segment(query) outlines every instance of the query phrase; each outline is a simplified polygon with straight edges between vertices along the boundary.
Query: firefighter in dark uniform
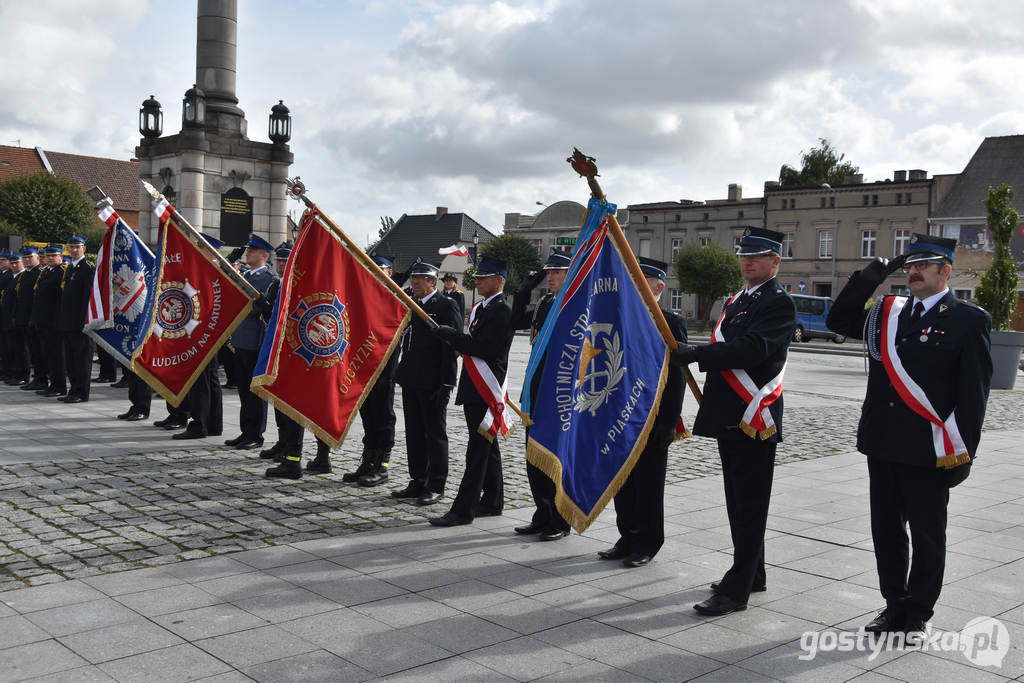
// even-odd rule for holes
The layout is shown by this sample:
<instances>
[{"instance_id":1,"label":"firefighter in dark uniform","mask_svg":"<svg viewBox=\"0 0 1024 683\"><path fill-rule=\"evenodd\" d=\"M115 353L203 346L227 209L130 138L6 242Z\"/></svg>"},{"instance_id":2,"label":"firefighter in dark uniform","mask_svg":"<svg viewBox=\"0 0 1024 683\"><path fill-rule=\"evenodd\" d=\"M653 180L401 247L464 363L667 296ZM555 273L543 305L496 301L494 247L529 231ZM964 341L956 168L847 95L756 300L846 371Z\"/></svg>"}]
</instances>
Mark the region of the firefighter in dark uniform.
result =
<instances>
[{"instance_id":1,"label":"firefighter in dark uniform","mask_svg":"<svg viewBox=\"0 0 1024 683\"><path fill-rule=\"evenodd\" d=\"M683 366L695 361L706 375L702 401L692 431L697 435L716 438L722 464L726 504L733 544L733 564L720 581L711 584L712 597L693 606L701 615L721 615L746 608L750 592L766 590L764 543L777 445L782 439L782 380L790 343L796 326L795 306L790 296L781 288L776 278L781 258L783 233L757 227L748 227L740 241L738 255L745 289L727 300L711 344L697 348L683 343L672 355L673 362ZM761 391L742 395L734 387L743 383Z\"/></svg>"},{"instance_id":2,"label":"firefighter in dark uniform","mask_svg":"<svg viewBox=\"0 0 1024 683\"><path fill-rule=\"evenodd\" d=\"M267 403L249 390L266 326L262 316L264 305L256 301L249 314L235 330L230 339L234 351L237 383L240 401L239 422L241 432L239 436L225 441L225 445L240 449L248 449L262 445L267 419ZM278 278L266 263L273 248L264 238L252 234L246 245L244 258L249 268L242 274L245 279L261 295L265 295L271 284Z\"/></svg>"},{"instance_id":3,"label":"firefighter in dark uniform","mask_svg":"<svg viewBox=\"0 0 1024 683\"><path fill-rule=\"evenodd\" d=\"M94 277L95 265L85 258L85 238L76 234L66 241L70 260L63 279L60 311L57 322L58 328L63 334L66 367L69 385L69 392L58 400L68 403L78 403L89 401L92 355L94 346L90 338L83 331Z\"/></svg>"},{"instance_id":4,"label":"firefighter in dark uniform","mask_svg":"<svg viewBox=\"0 0 1024 683\"><path fill-rule=\"evenodd\" d=\"M887 604L864 629L869 632L924 632L943 584L949 490L967 478L979 443L993 368L990 351L990 314L970 303L958 300L947 287L957 240L915 233L905 255L887 263L879 258L852 276L835 301L826 324L835 332L865 339L870 354L868 383L857 434L857 449L867 456L872 535L881 592ZM881 296L868 312L864 307L878 285L902 266L906 273L909 297ZM924 416L929 410L920 404L917 412L900 396L911 396L930 404L932 418L943 423L941 429ZM888 354L889 342L895 349L895 356ZM946 437L953 448L945 452Z\"/></svg>"},{"instance_id":5,"label":"firefighter in dark uniform","mask_svg":"<svg viewBox=\"0 0 1024 683\"><path fill-rule=\"evenodd\" d=\"M367 395L359 411L364 433L361 463L356 470L343 475L342 480L349 483L355 482L364 487L381 485L387 482L390 454L394 446L396 418L394 410L394 377L400 355L397 348L392 354L388 362L381 370L374 385ZM407 271L396 276L393 272L393 261L382 255L372 255L372 259L385 273L400 285L406 277Z\"/></svg>"},{"instance_id":6,"label":"firefighter in dark uniform","mask_svg":"<svg viewBox=\"0 0 1024 683\"><path fill-rule=\"evenodd\" d=\"M502 292L507 272L507 263L494 257L482 256L475 275L477 292L483 299L471 312L467 334L450 326L442 326L433 331L465 356L455 404L462 405L469 432L466 456L466 469L456 497L449 511L443 516L429 519L430 524L437 526L453 526L471 523L476 516L501 515L503 508L503 480L498 436L490 441L477 431L488 410L488 404L478 391L465 368L466 356L474 356L484 361L499 385L504 383L507 370L508 355L514 334L511 324L511 310Z\"/></svg>"},{"instance_id":7,"label":"firefighter in dark uniform","mask_svg":"<svg viewBox=\"0 0 1024 683\"><path fill-rule=\"evenodd\" d=\"M459 289L457 276L447 271L442 278L443 286L442 294L447 297L455 301L460 317L465 318L465 294Z\"/></svg>"},{"instance_id":8,"label":"firefighter in dark uniform","mask_svg":"<svg viewBox=\"0 0 1024 683\"><path fill-rule=\"evenodd\" d=\"M546 320L556 296L565 280L570 262L569 255L552 250L542 270L527 276L518 289L513 300L511 323L514 329L529 329L531 346L535 340ZM540 541L556 541L569 534L569 526L555 508L555 486L551 479L532 463L526 462L526 468L530 487L536 509L529 524L514 528L515 533L522 535L539 534ZM533 309L528 308L532 290L546 277L549 292L543 295ZM543 372L544 362L542 358L534 375L530 390L531 401L535 400ZM529 427L525 437L529 440Z\"/></svg>"},{"instance_id":9,"label":"firefighter in dark uniform","mask_svg":"<svg viewBox=\"0 0 1024 683\"><path fill-rule=\"evenodd\" d=\"M442 499L449 468L449 453L446 418L448 402L457 379L457 354L453 348L430 332L428 324L418 316L414 316L402 341L401 358L394 381L401 386L410 483L404 488L390 493L393 498L414 499L417 505L431 505ZM463 330L463 320L456 300L437 291L438 267L418 261L410 271L412 296L435 323Z\"/></svg>"},{"instance_id":10,"label":"firefighter in dark uniform","mask_svg":"<svg viewBox=\"0 0 1024 683\"><path fill-rule=\"evenodd\" d=\"M16 312L20 279L25 274L21 254L17 252L11 252L8 257L11 275L5 284L0 301L0 332L5 337L7 367L5 384L12 386L22 386L28 383L28 369L27 350L23 333L16 326Z\"/></svg>"},{"instance_id":11,"label":"firefighter in dark uniform","mask_svg":"<svg viewBox=\"0 0 1024 683\"><path fill-rule=\"evenodd\" d=\"M3 322L0 319L0 381L6 381L8 378L8 350L7 346L9 341ZM2 306L2 300L4 291L7 285L13 277L10 265L9 254L6 250L0 252L0 306Z\"/></svg>"},{"instance_id":12,"label":"firefighter in dark uniform","mask_svg":"<svg viewBox=\"0 0 1024 683\"><path fill-rule=\"evenodd\" d=\"M21 252L24 271L20 278L15 317L16 326L24 336L31 373L29 384L21 385L20 389L33 391L48 386L47 370L40 337L36 330L31 324L32 314L34 306L37 282L43 268L40 266L38 249L34 247L23 247Z\"/></svg>"},{"instance_id":13,"label":"firefighter in dark uniform","mask_svg":"<svg viewBox=\"0 0 1024 683\"><path fill-rule=\"evenodd\" d=\"M61 288L65 267L62 257L63 253L63 245L49 244L44 249L43 259L44 265L37 281L30 325L35 331L40 340L43 358L47 368L47 385L36 390L37 394L44 396L59 396L65 394L67 389L65 365L61 333L56 328L56 322L60 309Z\"/></svg>"},{"instance_id":14,"label":"firefighter in dark uniform","mask_svg":"<svg viewBox=\"0 0 1024 683\"><path fill-rule=\"evenodd\" d=\"M659 407L646 444L628 477L614 498L616 522L620 537L610 549L597 553L600 558L606 560L621 560L626 567L641 567L649 563L664 544L664 491L669 446L677 439L677 427L679 423L685 391L685 383L681 368L670 365ZM665 287L667 263L644 257L639 257L640 266L656 299L660 299ZM687 334L684 321L671 311L661 309L674 338L683 345L687 342Z\"/></svg>"}]
</instances>

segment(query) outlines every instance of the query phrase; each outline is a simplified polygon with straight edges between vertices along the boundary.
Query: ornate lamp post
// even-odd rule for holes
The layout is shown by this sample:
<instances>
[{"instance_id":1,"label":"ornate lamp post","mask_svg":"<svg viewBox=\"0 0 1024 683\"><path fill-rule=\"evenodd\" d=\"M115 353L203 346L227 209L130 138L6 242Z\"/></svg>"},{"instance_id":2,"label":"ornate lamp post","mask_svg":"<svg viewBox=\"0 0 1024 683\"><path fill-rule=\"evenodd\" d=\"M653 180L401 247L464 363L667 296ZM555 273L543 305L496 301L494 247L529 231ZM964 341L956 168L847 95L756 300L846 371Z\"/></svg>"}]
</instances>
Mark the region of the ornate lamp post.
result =
<instances>
[{"instance_id":1,"label":"ornate lamp post","mask_svg":"<svg viewBox=\"0 0 1024 683\"><path fill-rule=\"evenodd\" d=\"M152 140L160 137L162 130L163 116L160 103L156 100L154 96L150 95L148 99L143 102L139 112L139 133L147 140Z\"/></svg>"},{"instance_id":2,"label":"ornate lamp post","mask_svg":"<svg viewBox=\"0 0 1024 683\"><path fill-rule=\"evenodd\" d=\"M184 127L202 127L205 123L205 93L196 84L186 92L183 99L182 122Z\"/></svg>"},{"instance_id":3,"label":"ornate lamp post","mask_svg":"<svg viewBox=\"0 0 1024 683\"><path fill-rule=\"evenodd\" d=\"M268 138L276 145L284 145L290 140L291 132L291 118L289 110L287 106L283 105L283 100L279 100L278 104L272 106L268 126Z\"/></svg>"}]
</instances>

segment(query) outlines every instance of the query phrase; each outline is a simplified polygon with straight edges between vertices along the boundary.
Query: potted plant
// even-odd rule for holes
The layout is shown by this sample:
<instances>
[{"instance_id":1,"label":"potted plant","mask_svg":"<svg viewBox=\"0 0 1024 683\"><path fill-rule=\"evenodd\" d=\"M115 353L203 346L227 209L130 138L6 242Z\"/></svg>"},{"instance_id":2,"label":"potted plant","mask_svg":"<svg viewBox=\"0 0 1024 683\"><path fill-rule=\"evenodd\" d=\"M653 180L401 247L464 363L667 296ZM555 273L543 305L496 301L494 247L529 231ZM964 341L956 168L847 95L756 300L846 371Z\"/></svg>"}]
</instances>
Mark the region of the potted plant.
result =
<instances>
[{"instance_id":1,"label":"potted plant","mask_svg":"<svg viewBox=\"0 0 1024 683\"><path fill-rule=\"evenodd\" d=\"M988 197L984 201L987 211L987 223L995 248L995 254L991 264L982 277L976 295L979 304L991 314L993 329L991 335L993 370L992 389L1013 389L1024 340L1024 332L1009 331L1010 320L1018 301L1018 273L1009 244L1014 231L1019 224L1020 217L1017 210L1011 206L1015 191L1005 183L996 188L990 187Z\"/></svg>"}]
</instances>

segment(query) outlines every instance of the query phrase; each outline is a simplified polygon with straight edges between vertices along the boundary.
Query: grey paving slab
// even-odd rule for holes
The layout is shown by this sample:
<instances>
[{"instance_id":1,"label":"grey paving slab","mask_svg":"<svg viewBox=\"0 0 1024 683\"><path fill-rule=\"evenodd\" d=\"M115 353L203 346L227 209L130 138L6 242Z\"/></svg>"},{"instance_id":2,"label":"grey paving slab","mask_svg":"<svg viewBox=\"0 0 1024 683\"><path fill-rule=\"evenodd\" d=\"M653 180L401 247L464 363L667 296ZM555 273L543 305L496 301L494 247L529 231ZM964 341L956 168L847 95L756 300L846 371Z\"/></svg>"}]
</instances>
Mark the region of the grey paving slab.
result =
<instances>
[{"instance_id":1,"label":"grey paving slab","mask_svg":"<svg viewBox=\"0 0 1024 683\"><path fill-rule=\"evenodd\" d=\"M288 589L241 599L235 599L232 604L270 623L278 623L333 610L339 608L337 603L322 596L302 588L293 587Z\"/></svg>"},{"instance_id":2,"label":"grey paving slab","mask_svg":"<svg viewBox=\"0 0 1024 683\"><path fill-rule=\"evenodd\" d=\"M490 669L516 680L522 681L540 678L554 673L563 672L572 667L587 663L586 659L569 651L529 636L524 636L519 638L476 650L464 655L469 659Z\"/></svg>"},{"instance_id":3,"label":"grey paving slab","mask_svg":"<svg viewBox=\"0 0 1024 683\"><path fill-rule=\"evenodd\" d=\"M33 683L105 683L116 680L101 670L98 666L90 665L37 677L30 679Z\"/></svg>"},{"instance_id":4,"label":"grey paving slab","mask_svg":"<svg viewBox=\"0 0 1024 683\"><path fill-rule=\"evenodd\" d=\"M75 669L88 665L88 661L55 640L45 640L0 650L0 678L13 681L23 680Z\"/></svg>"},{"instance_id":5,"label":"grey paving slab","mask_svg":"<svg viewBox=\"0 0 1024 683\"><path fill-rule=\"evenodd\" d=\"M234 667L240 669L270 661L318 650L317 646L294 635L276 626L266 626L194 641L196 646Z\"/></svg>"},{"instance_id":6,"label":"grey paving slab","mask_svg":"<svg viewBox=\"0 0 1024 683\"><path fill-rule=\"evenodd\" d=\"M776 641L768 641L758 636L720 625L714 621L708 621L659 639L665 644L727 664L732 664L781 644Z\"/></svg>"},{"instance_id":7,"label":"grey paving slab","mask_svg":"<svg viewBox=\"0 0 1024 683\"><path fill-rule=\"evenodd\" d=\"M459 610L444 604L419 595L411 594L405 594L388 598L353 606L352 610L395 628L402 628L426 622L431 622L463 614ZM489 614L493 614L499 606L493 606L488 609Z\"/></svg>"},{"instance_id":8,"label":"grey paving slab","mask_svg":"<svg viewBox=\"0 0 1024 683\"><path fill-rule=\"evenodd\" d=\"M45 640L49 639L51 634L40 628L28 618L18 615L0 618L0 650Z\"/></svg>"},{"instance_id":9,"label":"grey paving slab","mask_svg":"<svg viewBox=\"0 0 1024 683\"><path fill-rule=\"evenodd\" d=\"M639 680L635 674L615 668L601 662L586 662L542 677L535 680L552 682L561 681L572 681L576 682L583 681L595 681L611 683L624 683Z\"/></svg>"},{"instance_id":10,"label":"grey paving slab","mask_svg":"<svg viewBox=\"0 0 1024 683\"><path fill-rule=\"evenodd\" d=\"M521 634L471 614L459 614L450 617L406 627L400 631L440 647L450 652L459 654L516 638Z\"/></svg>"},{"instance_id":11,"label":"grey paving slab","mask_svg":"<svg viewBox=\"0 0 1024 683\"><path fill-rule=\"evenodd\" d=\"M876 671L881 674L905 681L944 680L969 680L981 683L1004 681L1008 679L997 672L985 671L924 652L908 652L903 656L879 666Z\"/></svg>"},{"instance_id":12,"label":"grey paving slab","mask_svg":"<svg viewBox=\"0 0 1024 683\"><path fill-rule=\"evenodd\" d=\"M221 602L212 605L153 617L154 622L190 641L246 630L266 625L267 621L230 604Z\"/></svg>"},{"instance_id":13,"label":"grey paving slab","mask_svg":"<svg viewBox=\"0 0 1024 683\"><path fill-rule=\"evenodd\" d=\"M513 600L488 607L480 616L491 622L512 630L522 635L529 635L580 619L580 615L556 607L531 597L525 597Z\"/></svg>"},{"instance_id":14,"label":"grey paving slab","mask_svg":"<svg viewBox=\"0 0 1024 683\"><path fill-rule=\"evenodd\" d=\"M382 680L395 683L402 682L417 683L421 681L465 681L504 682L516 680L462 657L452 657L442 660L389 675Z\"/></svg>"},{"instance_id":15,"label":"grey paving slab","mask_svg":"<svg viewBox=\"0 0 1024 683\"><path fill-rule=\"evenodd\" d=\"M160 569L152 568L120 572L108 575L84 578L82 581L110 596L116 596L153 589L179 585L184 581Z\"/></svg>"},{"instance_id":16,"label":"grey paving slab","mask_svg":"<svg viewBox=\"0 0 1024 683\"><path fill-rule=\"evenodd\" d=\"M610 649L597 656L597 660L634 675L643 680L658 681L675 681L688 680L715 670L721 666L720 662L698 655L684 652L676 648L663 643L641 640L627 647Z\"/></svg>"},{"instance_id":17,"label":"grey paving slab","mask_svg":"<svg viewBox=\"0 0 1024 683\"><path fill-rule=\"evenodd\" d=\"M0 593L0 600L21 614L62 606L76 604L106 597L105 594L80 581L73 581L51 585L14 590Z\"/></svg>"},{"instance_id":18,"label":"grey paving slab","mask_svg":"<svg viewBox=\"0 0 1024 683\"><path fill-rule=\"evenodd\" d=\"M219 598L190 584L184 584L117 596L117 601L141 615L151 617L203 607L210 606L222 602Z\"/></svg>"},{"instance_id":19,"label":"grey paving slab","mask_svg":"<svg viewBox=\"0 0 1024 683\"><path fill-rule=\"evenodd\" d=\"M243 668L244 675L254 680L267 683L304 682L318 683L322 681L337 681L341 683L355 683L375 678L374 674L351 663L329 652L319 650L298 655L278 659Z\"/></svg>"},{"instance_id":20,"label":"grey paving slab","mask_svg":"<svg viewBox=\"0 0 1024 683\"><path fill-rule=\"evenodd\" d=\"M233 671L230 665L210 655L192 644L184 643L99 664L99 668L114 679L128 683L135 681L164 681L168 683L191 681Z\"/></svg>"},{"instance_id":21,"label":"grey paving slab","mask_svg":"<svg viewBox=\"0 0 1024 683\"><path fill-rule=\"evenodd\" d=\"M138 619L138 613L110 598L32 612L26 618L52 636L62 636L74 633L123 623Z\"/></svg>"},{"instance_id":22,"label":"grey paving slab","mask_svg":"<svg viewBox=\"0 0 1024 683\"><path fill-rule=\"evenodd\" d=\"M132 621L75 633L57 638L61 643L93 664L160 649L183 642L182 638L156 624L144 619L137 619Z\"/></svg>"}]
</instances>

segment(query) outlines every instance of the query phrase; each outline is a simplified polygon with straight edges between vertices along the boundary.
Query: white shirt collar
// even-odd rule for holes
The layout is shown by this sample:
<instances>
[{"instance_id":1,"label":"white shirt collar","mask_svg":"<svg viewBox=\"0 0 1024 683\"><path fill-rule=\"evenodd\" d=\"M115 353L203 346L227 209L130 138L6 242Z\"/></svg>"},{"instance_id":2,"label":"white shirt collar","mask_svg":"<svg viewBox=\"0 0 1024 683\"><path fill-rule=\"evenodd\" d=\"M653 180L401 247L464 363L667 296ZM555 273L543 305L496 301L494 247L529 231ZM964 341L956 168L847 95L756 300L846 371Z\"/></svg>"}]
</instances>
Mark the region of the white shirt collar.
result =
<instances>
[{"instance_id":1,"label":"white shirt collar","mask_svg":"<svg viewBox=\"0 0 1024 683\"><path fill-rule=\"evenodd\" d=\"M948 287L933 295L922 300L916 297L912 297L914 306L919 301L923 302L924 309L924 313L926 313L939 301L946 296L949 290Z\"/></svg>"},{"instance_id":2,"label":"white shirt collar","mask_svg":"<svg viewBox=\"0 0 1024 683\"><path fill-rule=\"evenodd\" d=\"M484 300L480 303L481 308L485 308L488 304L489 302L502 293L500 290L498 292Z\"/></svg>"},{"instance_id":3,"label":"white shirt collar","mask_svg":"<svg viewBox=\"0 0 1024 683\"><path fill-rule=\"evenodd\" d=\"M763 282L748 288L744 290L744 293L748 295L752 295L755 291L765 283Z\"/></svg>"},{"instance_id":4,"label":"white shirt collar","mask_svg":"<svg viewBox=\"0 0 1024 683\"><path fill-rule=\"evenodd\" d=\"M81 256L79 259L72 260L71 263L72 266L76 266L81 260L85 258L84 254L82 258Z\"/></svg>"},{"instance_id":5,"label":"white shirt collar","mask_svg":"<svg viewBox=\"0 0 1024 683\"><path fill-rule=\"evenodd\" d=\"M437 292L434 290L429 294L425 296L420 299L420 303L423 304L427 303Z\"/></svg>"}]
</instances>

